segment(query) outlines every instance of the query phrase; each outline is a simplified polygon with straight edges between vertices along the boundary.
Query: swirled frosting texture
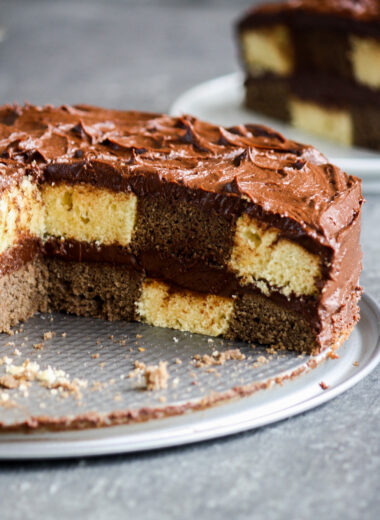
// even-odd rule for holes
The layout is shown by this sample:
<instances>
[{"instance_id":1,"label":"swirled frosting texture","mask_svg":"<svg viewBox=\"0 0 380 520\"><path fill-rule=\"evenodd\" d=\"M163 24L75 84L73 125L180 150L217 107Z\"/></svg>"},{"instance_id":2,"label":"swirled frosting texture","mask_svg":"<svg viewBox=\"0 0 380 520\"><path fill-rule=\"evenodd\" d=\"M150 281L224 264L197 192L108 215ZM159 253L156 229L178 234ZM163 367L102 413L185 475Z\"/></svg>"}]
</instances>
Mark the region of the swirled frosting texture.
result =
<instances>
[{"instance_id":1,"label":"swirled frosting texture","mask_svg":"<svg viewBox=\"0 0 380 520\"><path fill-rule=\"evenodd\" d=\"M244 125L228 128L212 125L189 116L177 118L159 114L108 110L87 106L37 107L6 106L0 109L0 154L3 159L30 165L47 178L72 182L87 182L108 187L113 190L156 191L169 186L197 193L198 203L218 201L218 211L241 213L245 211L281 227L296 235L305 235L324 246L334 246L342 229L350 224L358 213L362 201L360 181L332 165L315 149L286 139L280 134L268 128L256 125Z\"/></svg>"}]
</instances>

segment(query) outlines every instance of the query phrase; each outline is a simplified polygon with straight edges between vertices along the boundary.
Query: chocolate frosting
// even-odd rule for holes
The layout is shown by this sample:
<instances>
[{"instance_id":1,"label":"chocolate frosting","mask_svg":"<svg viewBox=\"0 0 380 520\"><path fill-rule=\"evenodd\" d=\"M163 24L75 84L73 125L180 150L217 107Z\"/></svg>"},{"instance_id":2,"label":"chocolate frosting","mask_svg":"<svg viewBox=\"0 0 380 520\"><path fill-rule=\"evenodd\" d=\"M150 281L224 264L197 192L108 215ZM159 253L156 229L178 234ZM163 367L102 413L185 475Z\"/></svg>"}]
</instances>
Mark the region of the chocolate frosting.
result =
<instances>
[{"instance_id":1,"label":"chocolate frosting","mask_svg":"<svg viewBox=\"0 0 380 520\"><path fill-rule=\"evenodd\" d=\"M290 0L286 1L278 2L256 6L250 9L238 23L239 30L258 25L273 23L293 23L303 25L319 26L321 24L326 27L331 23L336 29L349 30L374 36L380 36L380 3L376 0Z\"/></svg>"},{"instance_id":2,"label":"chocolate frosting","mask_svg":"<svg viewBox=\"0 0 380 520\"><path fill-rule=\"evenodd\" d=\"M360 181L332 165L315 149L286 139L281 134L260 125L244 125L228 128L212 125L189 116L176 118L158 114L106 110L88 106L36 107L29 105L22 107L16 105L0 108L0 157L32 166L44 182L85 182L117 191L133 191L138 195L159 191L169 197L191 197L197 203L227 215L238 215L245 211L260 219L280 227L288 237L303 239L319 247L335 248L337 233L350 224L359 210L362 201Z\"/></svg>"}]
</instances>

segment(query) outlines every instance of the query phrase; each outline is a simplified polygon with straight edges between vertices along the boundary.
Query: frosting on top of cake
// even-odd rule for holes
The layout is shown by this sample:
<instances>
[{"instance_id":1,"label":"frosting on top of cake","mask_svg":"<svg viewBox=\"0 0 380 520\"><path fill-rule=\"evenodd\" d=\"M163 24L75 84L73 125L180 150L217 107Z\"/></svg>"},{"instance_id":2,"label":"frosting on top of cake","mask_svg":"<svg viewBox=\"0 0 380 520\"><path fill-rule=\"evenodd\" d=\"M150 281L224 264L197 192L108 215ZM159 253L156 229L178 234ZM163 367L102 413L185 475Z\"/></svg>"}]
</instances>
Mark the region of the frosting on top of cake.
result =
<instances>
[{"instance_id":1,"label":"frosting on top of cake","mask_svg":"<svg viewBox=\"0 0 380 520\"><path fill-rule=\"evenodd\" d=\"M45 176L72 182L88 182L115 190L154 191L168 185L195 190L199 203L206 201L210 204L217 199L224 212L251 211L265 220L268 215L288 222L294 233L301 231L324 245L332 245L339 231L350 224L358 213L362 201L360 181L330 164L315 148L297 143L266 127L255 125L243 125L227 128L200 121L190 116L175 117L159 114L128 111L107 110L84 105L55 107L49 106L40 107L15 105L3 107L0 111L0 156L5 159L36 167L44 172Z\"/></svg>"}]
</instances>

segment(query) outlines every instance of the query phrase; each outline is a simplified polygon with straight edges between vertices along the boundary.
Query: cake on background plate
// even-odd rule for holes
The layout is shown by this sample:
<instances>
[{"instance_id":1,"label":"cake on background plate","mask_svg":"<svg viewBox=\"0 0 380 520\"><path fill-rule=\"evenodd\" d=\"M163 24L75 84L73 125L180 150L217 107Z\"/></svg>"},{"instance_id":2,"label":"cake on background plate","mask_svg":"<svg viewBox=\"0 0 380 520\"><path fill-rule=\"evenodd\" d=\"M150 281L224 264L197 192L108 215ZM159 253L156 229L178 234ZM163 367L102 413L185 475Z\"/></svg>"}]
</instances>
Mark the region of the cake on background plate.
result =
<instances>
[{"instance_id":1,"label":"cake on background plate","mask_svg":"<svg viewBox=\"0 0 380 520\"><path fill-rule=\"evenodd\" d=\"M380 3L376 0L291 0L254 7L242 17L237 26L239 49L246 73L246 106L260 113L289 122L295 126L345 145L380 149Z\"/></svg>"},{"instance_id":2,"label":"cake on background plate","mask_svg":"<svg viewBox=\"0 0 380 520\"><path fill-rule=\"evenodd\" d=\"M358 283L361 266L360 235L361 182L332 165L314 148L290 141L271 129L254 124L229 128L218 127L189 116L175 118L160 114L108 110L87 106L13 106L0 108L0 271L1 275L0 326L2 331L40 311L50 310L108 319L138 320L153 325L315 353L346 339L359 317L358 302L361 293Z\"/></svg>"}]
</instances>

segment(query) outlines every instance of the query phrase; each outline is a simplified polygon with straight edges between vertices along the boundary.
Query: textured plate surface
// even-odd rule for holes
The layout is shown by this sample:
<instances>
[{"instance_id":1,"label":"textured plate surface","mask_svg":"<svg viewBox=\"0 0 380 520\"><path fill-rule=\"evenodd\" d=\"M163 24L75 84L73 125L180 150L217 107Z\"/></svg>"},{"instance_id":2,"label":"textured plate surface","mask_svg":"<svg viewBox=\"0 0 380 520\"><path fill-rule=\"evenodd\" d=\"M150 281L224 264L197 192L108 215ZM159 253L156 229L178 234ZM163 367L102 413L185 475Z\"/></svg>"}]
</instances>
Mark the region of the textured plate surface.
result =
<instances>
[{"instance_id":1,"label":"textured plate surface","mask_svg":"<svg viewBox=\"0 0 380 520\"><path fill-rule=\"evenodd\" d=\"M189 90L183 94L175 101L170 110L171 115L177 115L188 113L217 124L228 126L238 124L253 122L273 127L288 137L297 141L312 144L329 158L331 162L338 165L348 173L362 177L365 182L364 186L368 190L380 192L380 153L352 147L344 147L319 138L314 135L296 129L275 119L268 118L244 108L243 103L244 91L242 74L234 73L201 84Z\"/></svg>"},{"instance_id":2,"label":"textured plate surface","mask_svg":"<svg viewBox=\"0 0 380 520\"><path fill-rule=\"evenodd\" d=\"M27 358L35 360L44 368L49 365L63 369L73 377L85 378L89 384L80 397L71 394L65 398L35 383L30 386L28 396L23 396L19 389L6 391L19 403L17 407L0 407L0 420L7 425L21 423L30 417L44 415L53 420L60 417L71 418L92 411L105 417L115 411L128 409L179 407L185 403L195 406L203 398L215 392L225 395L233 388L273 379L304 368L312 359L289 353L271 356L265 349L214 339L212 343L205 337L129 323L112 323L95 320L58 315L41 315L30 320L17 335L1 337L0 356L8 355L17 365ZM2 433L0 437L0 458L7 459L67 457L127 452L170 446L213 438L264 425L307 410L327 401L355 384L373 369L380 360L380 310L373 300L365 294L361 303L361 320L347 342L339 350L339 359L328 358L313 369L283 384L273 384L269 389L258 391L248 397L226 401L218 406L177 416L137 423L76 431L17 433ZM136 359L150 364L167 359L170 376L168 389L155 392L142 391L137 379L126 377ZM228 361L224 365L212 367L218 372L207 372L207 368L194 367L193 353L209 353L216 348L221 351L238 346L247 355L245 360ZM54 338L44 341L43 350L32 348L47 330L55 333ZM253 366L259 356L266 356L266 362ZM94 383L99 383L101 388L91 389Z\"/></svg>"}]
</instances>

